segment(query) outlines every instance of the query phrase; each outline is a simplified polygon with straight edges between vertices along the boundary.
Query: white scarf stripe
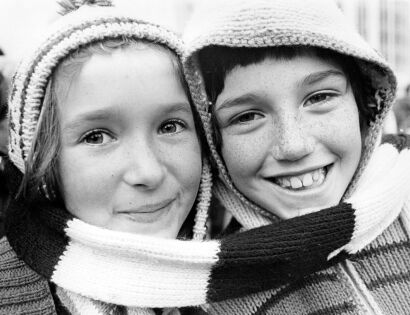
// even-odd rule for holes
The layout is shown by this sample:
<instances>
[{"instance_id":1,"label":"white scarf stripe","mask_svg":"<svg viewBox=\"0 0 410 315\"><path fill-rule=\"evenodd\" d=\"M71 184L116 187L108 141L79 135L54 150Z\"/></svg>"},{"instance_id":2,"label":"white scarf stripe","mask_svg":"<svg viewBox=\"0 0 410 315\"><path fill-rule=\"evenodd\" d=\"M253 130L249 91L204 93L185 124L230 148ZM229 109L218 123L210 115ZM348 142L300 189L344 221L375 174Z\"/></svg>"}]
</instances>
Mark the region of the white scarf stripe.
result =
<instances>
[{"instance_id":1,"label":"white scarf stripe","mask_svg":"<svg viewBox=\"0 0 410 315\"><path fill-rule=\"evenodd\" d=\"M196 305L206 302L212 267L217 264L220 245L219 241L199 242L192 242L156 238L108 230L90 225L75 219L69 222L65 231L71 241L56 267L51 280L63 288L104 302L131 307L166 307ZM396 219L410 192L410 149L405 149L399 153L392 144L384 144L377 148L363 176L357 191L346 202L351 203L355 212L355 226L351 241L346 245L332 253L329 258L343 250L353 254L362 249L373 240Z\"/></svg>"},{"instance_id":2,"label":"white scarf stripe","mask_svg":"<svg viewBox=\"0 0 410 315\"><path fill-rule=\"evenodd\" d=\"M333 257L342 250L345 250L352 255L362 249L379 235L398 217L406 200L410 195L410 149L404 149L399 153L393 145L387 143L378 147L369 163L368 167L363 174L354 196L345 201L350 202L355 210L355 227L352 239L348 244L330 254L329 258Z\"/></svg>"},{"instance_id":3,"label":"white scarf stripe","mask_svg":"<svg viewBox=\"0 0 410 315\"><path fill-rule=\"evenodd\" d=\"M137 254L141 257L147 256L153 258L180 261L184 259L201 264L212 265L218 260L217 254L219 253L220 242L216 240L203 242L197 241L181 241L122 232L110 230L91 225L77 219L67 222L67 228L65 232L69 238L97 249L102 249L107 250L118 255Z\"/></svg>"},{"instance_id":4,"label":"white scarf stripe","mask_svg":"<svg viewBox=\"0 0 410 315\"><path fill-rule=\"evenodd\" d=\"M51 281L65 289L101 301L131 307L167 307L191 305L198 305L206 302L207 289L212 265L216 263L220 244L216 241L203 243L199 247L197 242L176 242L177 246L173 246L169 240L110 231L101 228L93 227L78 220L73 220L66 230L67 234L72 240L62 256L53 273ZM184 264L184 256L191 259L186 260L194 264ZM161 251L170 254L161 256ZM201 254L196 248L201 247ZM152 246L144 248L148 243Z\"/></svg>"}]
</instances>

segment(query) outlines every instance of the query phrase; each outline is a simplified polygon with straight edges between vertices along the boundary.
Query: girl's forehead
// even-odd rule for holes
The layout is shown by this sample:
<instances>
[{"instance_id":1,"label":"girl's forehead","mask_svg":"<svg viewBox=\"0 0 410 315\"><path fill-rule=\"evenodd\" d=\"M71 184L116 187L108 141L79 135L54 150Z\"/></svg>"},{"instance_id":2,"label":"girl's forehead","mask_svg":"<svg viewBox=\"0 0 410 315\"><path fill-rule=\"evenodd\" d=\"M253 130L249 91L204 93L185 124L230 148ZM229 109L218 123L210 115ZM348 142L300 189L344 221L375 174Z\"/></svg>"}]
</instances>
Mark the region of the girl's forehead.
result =
<instances>
[{"instance_id":1,"label":"girl's forehead","mask_svg":"<svg viewBox=\"0 0 410 315\"><path fill-rule=\"evenodd\" d=\"M227 73L225 77L224 90L240 85L238 88L245 88L250 86L259 85L262 87L269 84L274 84L279 86L285 83L283 79L292 79L297 86L311 85L327 78L333 77L346 78L344 71L337 63L317 56L302 55L300 56L292 56L292 58L283 58L267 57L261 61L244 66L237 66Z\"/></svg>"},{"instance_id":2,"label":"girl's forehead","mask_svg":"<svg viewBox=\"0 0 410 315\"><path fill-rule=\"evenodd\" d=\"M63 124L67 120L71 121L77 117L87 116L91 112L99 113L103 111L107 113L112 113L111 117L123 112L128 113L127 116L138 113L137 117L149 113L164 111L173 104L182 104L189 109L189 102L170 59L168 55L151 50L129 50L125 51L119 50L109 55L92 55L90 59L86 61L76 79L69 83L69 91L58 104Z\"/></svg>"}]
</instances>

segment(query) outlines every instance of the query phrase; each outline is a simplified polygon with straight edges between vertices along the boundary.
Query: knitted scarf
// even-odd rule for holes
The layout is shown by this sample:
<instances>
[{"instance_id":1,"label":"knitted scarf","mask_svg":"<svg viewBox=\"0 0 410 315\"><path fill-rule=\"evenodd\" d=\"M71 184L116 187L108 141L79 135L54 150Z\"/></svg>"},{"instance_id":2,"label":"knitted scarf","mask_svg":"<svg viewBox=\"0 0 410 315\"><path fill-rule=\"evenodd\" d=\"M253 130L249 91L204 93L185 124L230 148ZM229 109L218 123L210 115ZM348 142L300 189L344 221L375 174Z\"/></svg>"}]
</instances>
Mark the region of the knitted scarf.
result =
<instances>
[{"instance_id":1,"label":"knitted scarf","mask_svg":"<svg viewBox=\"0 0 410 315\"><path fill-rule=\"evenodd\" d=\"M355 253L368 244L397 218L403 205L410 195L410 167L410 151L402 145L386 143L378 147L362 177L355 193L341 204L314 213L229 236L223 239L204 242L162 239L113 231L91 225L74 218L64 209L46 201L34 203L12 201L7 218L7 234L9 242L19 257L34 270L58 287L57 294L65 305L75 300L85 307L77 313L104 314L105 310L90 312L95 300L104 305L122 305L132 309L138 307L179 307L219 301L260 291L300 279L305 275L325 268L351 253Z\"/></svg>"}]
</instances>

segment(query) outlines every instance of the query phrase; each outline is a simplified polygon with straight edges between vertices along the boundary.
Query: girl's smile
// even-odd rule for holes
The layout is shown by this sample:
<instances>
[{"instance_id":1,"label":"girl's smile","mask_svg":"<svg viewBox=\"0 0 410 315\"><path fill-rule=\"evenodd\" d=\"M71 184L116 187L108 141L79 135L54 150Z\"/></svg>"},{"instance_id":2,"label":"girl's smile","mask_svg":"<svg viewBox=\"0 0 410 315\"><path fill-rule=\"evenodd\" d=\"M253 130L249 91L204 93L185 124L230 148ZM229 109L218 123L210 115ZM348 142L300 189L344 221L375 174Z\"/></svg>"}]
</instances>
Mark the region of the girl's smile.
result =
<instances>
[{"instance_id":1,"label":"girl's smile","mask_svg":"<svg viewBox=\"0 0 410 315\"><path fill-rule=\"evenodd\" d=\"M171 208L175 206L177 197L169 199L153 204L147 204L135 209L116 210L115 214L120 216L124 216L128 219L132 220L136 222L145 223L153 223L158 220L163 216L166 216L171 210Z\"/></svg>"},{"instance_id":2,"label":"girl's smile","mask_svg":"<svg viewBox=\"0 0 410 315\"><path fill-rule=\"evenodd\" d=\"M114 230L172 238L176 237L195 201L201 177L201 152L189 101L184 90L169 52L142 44L141 47L131 47L116 50L110 54L94 54L83 66L69 87L65 98L60 100L59 106L62 134L62 147L59 162L63 197L68 211L87 223Z\"/></svg>"},{"instance_id":3,"label":"girl's smile","mask_svg":"<svg viewBox=\"0 0 410 315\"><path fill-rule=\"evenodd\" d=\"M311 189L321 186L324 182L328 173L328 171L331 166L322 167L311 170L296 172L292 173L294 174L276 176L267 178L277 185L285 189L297 191Z\"/></svg>"},{"instance_id":4,"label":"girl's smile","mask_svg":"<svg viewBox=\"0 0 410 315\"><path fill-rule=\"evenodd\" d=\"M361 154L361 135L357 105L347 77L338 65L315 56L306 54L292 58L279 58L269 57L258 63L233 68L226 76L223 90L216 100L215 112L222 139L221 151L229 173L235 186L248 198L269 211L283 218L290 218L301 214L303 209L319 209L337 204L343 195L358 165Z\"/></svg>"}]
</instances>

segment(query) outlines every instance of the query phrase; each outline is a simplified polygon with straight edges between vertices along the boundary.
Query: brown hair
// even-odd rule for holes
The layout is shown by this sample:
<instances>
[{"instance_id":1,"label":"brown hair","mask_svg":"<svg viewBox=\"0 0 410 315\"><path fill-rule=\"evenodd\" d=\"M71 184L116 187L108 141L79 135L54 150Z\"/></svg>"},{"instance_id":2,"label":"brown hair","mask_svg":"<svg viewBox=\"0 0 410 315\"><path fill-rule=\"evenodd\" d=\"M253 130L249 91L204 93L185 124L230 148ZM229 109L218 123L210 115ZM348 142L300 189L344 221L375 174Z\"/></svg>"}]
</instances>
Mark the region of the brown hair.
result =
<instances>
[{"instance_id":1,"label":"brown hair","mask_svg":"<svg viewBox=\"0 0 410 315\"><path fill-rule=\"evenodd\" d=\"M39 192L55 202L64 203L59 189L60 183L58 168L58 158L61 146L60 127L57 104L63 100L65 96L69 91L70 85L85 63L95 54L110 54L117 49L138 48L144 48L149 47L162 51L170 56L178 76L193 108L187 85L183 76L182 67L179 60L174 52L167 47L160 44L138 39L122 38L107 40L100 42L95 42L79 48L71 53L63 60L59 64L49 81L47 86L37 129L33 139L33 144L27 160L25 173L20 187L19 196L26 199L33 200L39 198ZM193 110L195 125L199 127L199 117L196 111ZM198 140L203 140L203 133L197 127L197 133L200 139ZM200 141L201 144L205 142Z\"/></svg>"},{"instance_id":2,"label":"brown hair","mask_svg":"<svg viewBox=\"0 0 410 315\"><path fill-rule=\"evenodd\" d=\"M373 97L369 80L365 79L353 57L343 55L332 50L318 47L296 46L261 47L257 48L239 47L209 46L201 50L198 54L199 62L204 79L206 92L209 99L213 105L217 98L224 88L225 79L228 73L236 67L240 66L244 67L252 64L256 64L268 58L288 60L301 56L315 56L325 60L332 61L339 65L346 76L352 89L358 109L361 131L366 130L370 122L375 120L376 116L376 110L366 105L375 101L369 100L369 96ZM212 122L215 145L219 151L223 142L222 141L215 115L212 115Z\"/></svg>"}]
</instances>

